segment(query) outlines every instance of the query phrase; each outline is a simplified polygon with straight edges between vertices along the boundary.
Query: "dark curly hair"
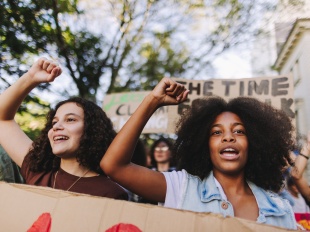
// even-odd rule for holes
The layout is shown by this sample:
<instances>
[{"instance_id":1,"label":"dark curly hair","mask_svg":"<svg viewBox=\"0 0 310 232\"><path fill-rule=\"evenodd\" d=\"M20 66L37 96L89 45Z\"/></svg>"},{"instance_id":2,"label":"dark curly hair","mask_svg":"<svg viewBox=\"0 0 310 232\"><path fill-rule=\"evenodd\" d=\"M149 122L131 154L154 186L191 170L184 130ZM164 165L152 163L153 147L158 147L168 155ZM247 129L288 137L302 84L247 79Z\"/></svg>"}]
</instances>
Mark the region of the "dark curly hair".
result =
<instances>
[{"instance_id":1,"label":"dark curly hair","mask_svg":"<svg viewBox=\"0 0 310 232\"><path fill-rule=\"evenodd\" d=\"M146 162L147 158L146 155L146 151L144 143L141 139L139 139L136 144L135 149L132 156L131 162L138 165L146 167Z\"/></svg>"},{"instance_id":2,"label":"dark curly hair","mask_svg":"<svg viewBox=\"0 0 310 232\"><path fill-rule=\"evenodd\" d=\"M232 112L239 116L244 124L247 133L248 143L248 159L245 168L245 178L263 189L278 192L281 188L283 184L283 171L287 165L287 161L291 165L293 165L290 155L290 151L296 150L296 141L294 138L294 128L289 117L283 111L276 109L265 103L253 98L245 97L237 97L227 102L221 98L216 96L212 96L208 98L194 100L190 109L185 111L177 124L176 131L178 137L174 147L179 170L184 169L190 174L198 176L202 179L208 176L213 167L210 156L209 144L210 132L213 123L217 116L223 112Z\"/></svg>"},{"instance_id":3,"label":"dark curly hair","mask_svg":"<svg viewBox=\"0 0 310 232\"><path fill-rule=\"evenodd\" d=\"M58 170L60 166L60 158L53 154L51 146L48 137L48 132L52 127L52 121L58 108L64 104L72 102L75 103L83 109L84 113L84 132L81 139L79 149L76 154L77 160L80 164L98 173L103 174L103 172L99 165L102 158L116 134L111 121L100 107L94 103L85 99L78 97L74 97L67 100L59 102L54 109L50 110L47 116L46 124L40 135L33 143L33 149L31 149L26 157L29 159L29 169L34 172Z\"/></svg>"},{"instance_id":4,"label":"dark curly hair","mask_svg":"<svg viewBox=\"0 0 310 232\"><path fill-rule=\"evenodd\" d=\"M168 146L170 151L171 151L170 166L174 166L174 161L172 157L173 151L173 143L169 139L162 137L160 137L160 138L154 141L150 148L150 153L151 163L152 167L157 167L157 163L155 159L154 152L155 152L155 148L157 147L159 143L163 142Z\"/></svg>"}]
</instances>

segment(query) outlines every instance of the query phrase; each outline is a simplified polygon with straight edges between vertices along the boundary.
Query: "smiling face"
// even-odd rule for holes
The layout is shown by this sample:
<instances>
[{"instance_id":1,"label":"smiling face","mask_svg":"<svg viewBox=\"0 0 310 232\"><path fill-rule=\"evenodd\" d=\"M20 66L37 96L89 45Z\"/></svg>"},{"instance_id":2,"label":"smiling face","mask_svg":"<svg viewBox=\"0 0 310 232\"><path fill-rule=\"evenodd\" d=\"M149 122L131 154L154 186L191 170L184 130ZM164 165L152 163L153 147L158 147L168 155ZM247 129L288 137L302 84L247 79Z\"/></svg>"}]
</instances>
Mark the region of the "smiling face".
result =
<instances>
[{"instance_id":1,"label":"smiling face","mask_svg":"<svg viewBox=\"0 0 310 232\"><path fill-rule=\"evenodd\" d=\"M219 174L225 174L234 175L242 173L246 164L248 155L248 142L246 134L245 128L240 118L235 114L231 112L224 112L217 116L211 128L210 135L209 144L211 160L213 165L214 176L217 176Z\"/></svg>"},{"instance_id":2,"label":"smiling face","mask_svg":"<svg viewBox=\"0 0 310 232\"><path fill-rule=\"evenodd\" d=\"M75 157L77 151L80 145L80 141L84 131L84 112L82 108L78 106L76 102L69 102L62 105L58 108L54 117L52 121L53 127L49 130L48 135L49 140L52 148L53 154L54 154L62 158L70 158Z\"/></svg>"}]
</instances>

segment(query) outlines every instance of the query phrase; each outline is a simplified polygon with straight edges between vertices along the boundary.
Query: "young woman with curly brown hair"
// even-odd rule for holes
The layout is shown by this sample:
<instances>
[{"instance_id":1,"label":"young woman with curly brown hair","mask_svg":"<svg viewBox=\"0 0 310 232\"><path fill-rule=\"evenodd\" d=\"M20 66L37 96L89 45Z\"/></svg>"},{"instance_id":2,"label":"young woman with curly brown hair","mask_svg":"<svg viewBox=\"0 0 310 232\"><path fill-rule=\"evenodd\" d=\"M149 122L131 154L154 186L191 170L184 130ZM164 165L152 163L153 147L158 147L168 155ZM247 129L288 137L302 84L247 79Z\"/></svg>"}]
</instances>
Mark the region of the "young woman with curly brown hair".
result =
<instances>
[{"instance_id":1,"label":"young woman with curly brown hair","mask_svg":"<svg viewBox=\"0 0 310 232\"><path fill-rule=\"evenodd\" d=\"M188 92L184 86L168 78L164 78L144 100L112 142L101 162L101 167L114 180L142 197L161 203L166 207L203 212L219 213L225 216L233 216L266 224L292 229L297 229L293 211L289 203L277 194L283 183L282 171L291 161L289 157L290 151L294 149L293 128L289 119L283 112L252 98L240 97L227 102L218 97L196 100L191 109L186 111L177 125L177 139L175 145L176 158L179 165L178 171L160 173L130 163L130 158L136 142L143 128L152 114L161 106L178 104L186 100Z\"/></svg>"},{"instance_id":2,"label":"young woman with curly brown hair","mask_svg":"<svg viewBox=\"0 0 310 232\"><path fill-rule=\"evenodd\" d=\"M99 196L121 199L127 199L127 194L121 187L106 176L99 165L101 159L116 134L110 120L102 109L94 103L84 99L76 97L58 103L55 108L48 113L46 125L41 134L34 142L23 133L19 126L14 120L14 116L18 108L24 99L31 90L41 83L48 82L52 82L55 78L61 74L61 69L57 64L42 57L15 83L0 95L0 143L11 157L21 169L21 172L27 184L52 187L52 188Z\"/></svg>"}]
</instances>

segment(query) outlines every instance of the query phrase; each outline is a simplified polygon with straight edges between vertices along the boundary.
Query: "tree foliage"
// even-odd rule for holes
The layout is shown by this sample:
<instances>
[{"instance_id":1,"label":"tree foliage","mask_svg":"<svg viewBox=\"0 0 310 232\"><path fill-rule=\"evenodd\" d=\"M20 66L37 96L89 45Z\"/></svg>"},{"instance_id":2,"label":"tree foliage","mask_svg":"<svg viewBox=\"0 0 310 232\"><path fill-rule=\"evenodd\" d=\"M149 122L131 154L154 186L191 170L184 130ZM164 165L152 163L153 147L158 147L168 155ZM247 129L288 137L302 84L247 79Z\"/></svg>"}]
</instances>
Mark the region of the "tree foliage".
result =
<instances>
[{"instance_id":1,"label":"tree foliage","mask_svg":"<svg viewBox=\"0 0 310 232\"><path fill-rule=\"evenodd\" d=\"M58 60L65 69L80 96L95 101L102 98L106 93L153 88L162 76L175 76L187 78L207 77L214 77L212 63L216 57L228 49L238 44L249 40L260 31L256 22L258 15L267 10L272 10L272 5L267 1L235 0L197 1L179 0L130 0L52 0L48 1L30 0L2 0L0 4L0 49L1 54L0 63L0 74L2 82L2 87L6 87L12 83L5 77L9 76L17 78L26 70L34 56L48 55ZM43 89L49 89L50 85L46 84L39 87ZM59 93L66 97L73 93Z\"/></svg>"},{"instance_id":2,"label":"tree foliage","mask_svg":"<svg viewBox=\"0 0 310 232\"><path fill-rule=\"evenodd\" d=\"M21 129L33 140L39 135L41 131L44 127L46 120L46 115L49 110L50 110L50 106L49 103L43 101L36 97L31 98L31 99L28 97L27 101L24 101L20 108L15 117L16 122L20 125Z\"/></svg>"}]
</instances>

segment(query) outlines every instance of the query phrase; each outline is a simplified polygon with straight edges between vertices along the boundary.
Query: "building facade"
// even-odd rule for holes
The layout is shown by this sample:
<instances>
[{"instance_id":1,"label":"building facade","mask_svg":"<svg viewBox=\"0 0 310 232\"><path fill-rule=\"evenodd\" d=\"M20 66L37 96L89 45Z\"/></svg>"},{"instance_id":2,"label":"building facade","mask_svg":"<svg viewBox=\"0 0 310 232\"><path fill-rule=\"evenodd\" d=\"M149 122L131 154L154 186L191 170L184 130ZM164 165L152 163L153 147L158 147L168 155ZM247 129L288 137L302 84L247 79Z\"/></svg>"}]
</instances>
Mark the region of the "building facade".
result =
<instances>
[{"instance_id":1,"label":"building facade","mask_svg":"<svg viewBox=\"0 0 310 232\"><path fill-rule=\"evenodd\" d=\"M310 131L310 18L306 18L304 19L297 19L288 35L288 36L279 53L276 61L274 66L277 71L281 74L285 74L292 73L294 80L294 90L296 121L296 128L299 133L305 135Z\"/></svg>"}]
</instances>

